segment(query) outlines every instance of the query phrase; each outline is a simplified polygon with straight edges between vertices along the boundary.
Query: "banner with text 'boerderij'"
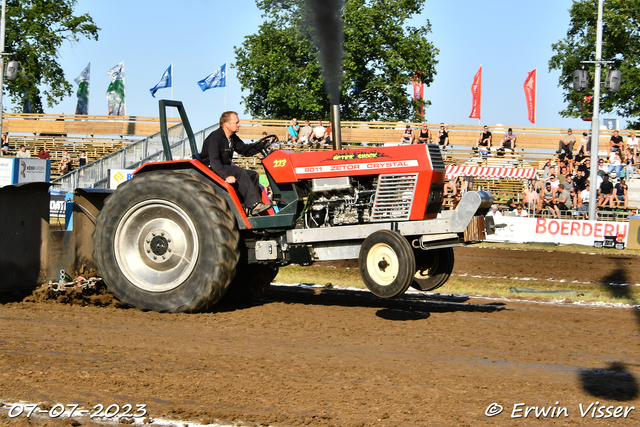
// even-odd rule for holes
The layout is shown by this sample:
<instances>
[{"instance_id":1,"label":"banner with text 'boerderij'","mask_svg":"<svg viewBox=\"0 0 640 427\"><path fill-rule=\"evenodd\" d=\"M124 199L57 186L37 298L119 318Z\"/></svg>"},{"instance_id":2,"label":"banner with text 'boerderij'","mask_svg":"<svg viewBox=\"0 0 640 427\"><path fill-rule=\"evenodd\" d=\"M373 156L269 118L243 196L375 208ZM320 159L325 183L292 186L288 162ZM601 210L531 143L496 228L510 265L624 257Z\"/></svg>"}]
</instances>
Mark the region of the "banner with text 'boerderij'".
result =
<instances>
[{"instance_id":1,"label":"banner with text 'boerderij'","mask_svg":"<svg viewBox=\"0 0 640 427\"><path fill-rule=\"evenodd\" d=\"M626 245L630 223L624 222L592 221L545 218L525 218L504 216L496 219L496 224L505 224L505 227L497 229L494 235L487 236L487 241L521 243L544 243L573 244L593 246L595 241L603 241L605 236L622 236Z\"/></svg>"}]
</instances>

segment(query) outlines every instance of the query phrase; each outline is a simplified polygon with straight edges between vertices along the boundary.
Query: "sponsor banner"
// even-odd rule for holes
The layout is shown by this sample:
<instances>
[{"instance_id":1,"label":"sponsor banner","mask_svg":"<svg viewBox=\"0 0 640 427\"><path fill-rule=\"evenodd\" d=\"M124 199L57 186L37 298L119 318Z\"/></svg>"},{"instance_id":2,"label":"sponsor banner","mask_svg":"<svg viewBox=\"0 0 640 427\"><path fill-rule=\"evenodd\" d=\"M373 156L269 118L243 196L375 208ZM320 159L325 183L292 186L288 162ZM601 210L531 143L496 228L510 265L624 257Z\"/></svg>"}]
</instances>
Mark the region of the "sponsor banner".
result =
<instances>
[{"instance_id":1,"label":"sponsor banner","mask_svg":"<svg viewBox=\"0 0 640 427\"><path fill-rule=\"evenodd\" d=\"M50 160L42 159L18 158L16 162L18 166L18 174L16 183L41 182L48 182L50 175Z\"/></svg>"},{"instance_id":2,"label":"sponsor banner","mask_svg":"<svg viewBox=\"0 0 640 427\"><path fill-rule=\"evenodd\" d=\"M136 169L109 169L109 189L115 189L122 183L130 179L131 179L133 173Z\"/></svg>"},{"instance_id":3,"label":"sponsor banner","mask_svg":"<svg viewBox=\"0 0 640 427\"><path fill-rule=\"evenodd\" d=\"M605 236L622 236L626 245L629 229L629 223L623 222L572 220L545 218L525 218L504 216L496 219L496 224L506 224L501 228L497 229L495 234L487 236L487 241L521 243L542 243L575 244L593 246L595 241L603 241Z\"/></svg>"},{"instance_id":4,"label":"sponsor banner","mask_svg":"<svg viewBox=\"0 0 640 427\"><path fill-rule=\"evenodd\" d=\"M50 217L57 218L64 218L66 213L66 192L60 190L50 189Z\"/></svg>"},{"instance_id":5,"label":"sponsor banner","mask_svg":"<svg viewBox=\"0 0 640 427\"><path fill-rule=\"evenodd\" d=\"M349 171L360 170L381 170L393 168L404 168L417 167L419 164L418 160L404 160L402 161L391 161L362 163L351 163L336 165L318 166L296 167L295 170L296 174L301 175L310 175Z\"/></svg>"},{"instance_id":6,"label":"sponsor banner","mask_svg":"<svg viewBox=\"0 0 640 427\"><path fill-rule=\"evenodd\" d=\"M0 158L0 187L2 187L13 184L14 171L15 159L13 158Z\"/></svg>"}]
</instances>

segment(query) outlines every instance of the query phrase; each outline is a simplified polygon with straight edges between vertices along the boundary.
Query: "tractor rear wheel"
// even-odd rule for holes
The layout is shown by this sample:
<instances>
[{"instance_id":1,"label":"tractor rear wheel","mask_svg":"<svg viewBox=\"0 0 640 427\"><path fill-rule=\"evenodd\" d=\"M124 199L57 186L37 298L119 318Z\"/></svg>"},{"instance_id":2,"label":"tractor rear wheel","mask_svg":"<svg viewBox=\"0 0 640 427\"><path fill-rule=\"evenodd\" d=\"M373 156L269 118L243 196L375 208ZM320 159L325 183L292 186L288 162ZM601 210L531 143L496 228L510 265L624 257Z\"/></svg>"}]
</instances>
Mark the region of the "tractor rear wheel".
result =
<instances>
[{"instance_id":1,"label":"tractor rear wheel","mask_svg":"<svg viewBox=\"0 0 640 427\"><path fill-rule=\"evenodd\" d=\"M419 290L426 291L432 291L444 285L449 278L453 269L454 263L454 252L452 248L441 248L430 250L415 249L415 254L417 271L413 279L412 287Z\"/></svg>"},{"instance_id":2,"label":"tractor rear wheel","mask_svg":"<svg viewBox=\"0 0 640 427\"><path fill-rule=\"evenodd\" d=\"M389 298L403 294L411 284L415 273L415 260L413 251L407 239L397 232L389 230L381 230L372 234L365 239L362 245L359 256L359 267L362 279L369 290L378 297Z\"/></svg>"},{"instance_id":3,"label":"tractor rear wheel","mask_svg":"<svg viewBox=\"0 0 640 427\"><path fill-rule=\"evenodd\" d=\"M157 171L142 174L121 185L115 193L109 197L97 218L94 236L94 256L108 289L124 304L143 310L166 312L195 312L205 310L217 302L225 293L234 275L239 256L238 244L239 236L235 220L223 198L217 194L214 187L191 175L169 171Z\"/></svg>"}]
</instances>

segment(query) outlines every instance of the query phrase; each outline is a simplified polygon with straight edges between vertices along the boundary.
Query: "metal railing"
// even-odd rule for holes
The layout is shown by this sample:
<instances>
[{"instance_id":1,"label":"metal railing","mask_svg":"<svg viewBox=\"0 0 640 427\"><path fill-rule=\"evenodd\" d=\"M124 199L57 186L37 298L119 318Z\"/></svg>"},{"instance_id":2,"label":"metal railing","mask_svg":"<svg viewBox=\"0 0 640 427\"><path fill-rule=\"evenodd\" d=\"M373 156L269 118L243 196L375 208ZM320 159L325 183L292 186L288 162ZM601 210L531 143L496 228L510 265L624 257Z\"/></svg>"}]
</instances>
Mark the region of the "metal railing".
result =
<instances>
[{"instance_id":1,"label":"metal railing","mask_svg":"<svg viewBox=\"0 0 640 427\"><path fill-rule=\"evenodd\" d=\"M142 140L135 142L100 159L88 164L52 181L56 189L67 191L72 191L76 188L109 188L109 169L136 169L145 163L165 160L160 133L156 133ZM168 136L172 154L174 161L191 157L189 142L182 124L178 124L168 129ZM201 149L204 139L220 125L216 124L194 134L198 149Z\"/></svg>"}]
</instances>

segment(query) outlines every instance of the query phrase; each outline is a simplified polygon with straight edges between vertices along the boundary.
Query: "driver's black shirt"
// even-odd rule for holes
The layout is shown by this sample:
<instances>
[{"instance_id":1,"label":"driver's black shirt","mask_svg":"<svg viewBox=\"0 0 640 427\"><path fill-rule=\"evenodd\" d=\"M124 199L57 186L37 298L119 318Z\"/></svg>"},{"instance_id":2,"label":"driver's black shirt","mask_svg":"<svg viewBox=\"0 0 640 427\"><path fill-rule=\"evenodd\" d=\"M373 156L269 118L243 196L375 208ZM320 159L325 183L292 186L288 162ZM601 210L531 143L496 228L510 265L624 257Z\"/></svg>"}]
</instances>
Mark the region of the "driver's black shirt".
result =
<instances>
[{"instance_id":1,"label":"driver's black shirt","mask_svg":"<svg viewBox=\"0 0 640 427\"><path fill-rule=\"evenodd\" d=\"M226 165L231 165L234 150L240 154L245 155L252 146L246 144L235 134L231 135L230 139L227 139L222 126L214 131L204 140L200 157L200 161L211 168L215 173L223 179L227 178L230 174L221 166Z\"/></svg>"}]
</instances>

